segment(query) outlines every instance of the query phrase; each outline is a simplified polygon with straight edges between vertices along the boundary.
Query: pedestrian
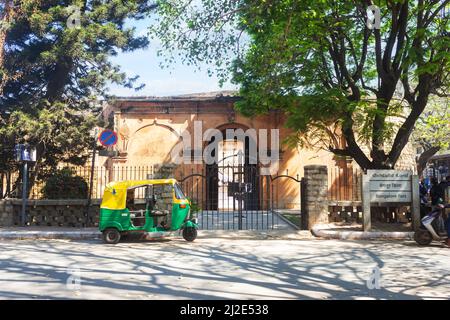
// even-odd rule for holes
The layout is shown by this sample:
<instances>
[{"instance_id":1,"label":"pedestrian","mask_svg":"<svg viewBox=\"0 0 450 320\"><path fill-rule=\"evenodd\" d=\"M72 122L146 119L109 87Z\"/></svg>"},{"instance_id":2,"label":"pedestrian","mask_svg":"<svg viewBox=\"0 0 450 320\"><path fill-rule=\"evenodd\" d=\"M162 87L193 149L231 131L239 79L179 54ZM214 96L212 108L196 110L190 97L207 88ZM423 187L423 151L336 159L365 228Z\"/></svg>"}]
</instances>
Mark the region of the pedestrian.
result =
<instances>
[{"instance_id":1,"label":"pedestrian","mask_svg":"<svg viewBox=\"0 0 450 320\"><path fill-rule=\"evenodd\" d=\"M446 179L447 184L446 191L447 195L450 196L450 176L447 176ZM450 203L450 199L448 199L449 201Z\"/></svg>"},{"instance_id":2,"label":"pedestrian","mask_svg":"<svg viewBox=\"0 0 450 320\"><path fill-rule=\"evenodd\" d=\"M428 203L427 194L428 196L428 191L426 186L425 183L424 179L422 178L419 183L419 192L420 196L421 204L425 205Z\"/></svg>"},{"instance_id":3,"label":"pedestrian","mask_svg":"<svg viewBox=\"0 0 450 320\"><path fill-rule=\"evenodd\" d=\"M446 192L448 185L448 181L447 179L443 177L440 183L439 183L441 195L442 200L445 201L446 199Z\"/></svg>"},{"instance_id":4,"label":"pedestrian","mask_svg":"<svg viewBox=\"0 0 450 320\"><path fill-rule=\"evenodd\" d=\"M445 212L447 215L446 223L447 231L447 238L446 243L450 248L450 213L447 212L447 211ZM447 185L446 193L448 197L447 201L450 201L450 176L448 176L446 177Z\"/></svg>"},{"instance_id":5,"label":"pedestrian","mask_svg":"<svg viewBox=\"0 0 450 320\"><path fill-rule=\"evenodd\" d=\"M439 201L439 199L444 199L444 191L441 184L439 183L436 177L432 177L431 180L431 187L430 191L431 203L433 206L437 205Z\"/></svg>"}]
</instances>

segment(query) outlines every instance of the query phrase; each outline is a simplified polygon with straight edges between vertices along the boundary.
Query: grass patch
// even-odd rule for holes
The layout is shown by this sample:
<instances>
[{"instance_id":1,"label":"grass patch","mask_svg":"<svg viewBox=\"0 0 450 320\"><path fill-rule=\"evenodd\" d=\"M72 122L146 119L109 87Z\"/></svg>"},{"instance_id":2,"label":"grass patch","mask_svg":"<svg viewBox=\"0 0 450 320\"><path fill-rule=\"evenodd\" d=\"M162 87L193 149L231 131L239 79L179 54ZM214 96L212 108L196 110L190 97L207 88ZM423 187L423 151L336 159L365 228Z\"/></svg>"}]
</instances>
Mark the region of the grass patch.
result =
<instances>
[{"instance_id":1,"label":"grass patch","mask_svg":"<svg viewBox=\"0 0 450 320\"><path fill-rule=\"evenodd\" d=\"M283 214L281 215L286 218L288 220L294 224L299 227L301 227L301 220L300 215L296 214L281 213Z\"/></svg>"}]
</instances>

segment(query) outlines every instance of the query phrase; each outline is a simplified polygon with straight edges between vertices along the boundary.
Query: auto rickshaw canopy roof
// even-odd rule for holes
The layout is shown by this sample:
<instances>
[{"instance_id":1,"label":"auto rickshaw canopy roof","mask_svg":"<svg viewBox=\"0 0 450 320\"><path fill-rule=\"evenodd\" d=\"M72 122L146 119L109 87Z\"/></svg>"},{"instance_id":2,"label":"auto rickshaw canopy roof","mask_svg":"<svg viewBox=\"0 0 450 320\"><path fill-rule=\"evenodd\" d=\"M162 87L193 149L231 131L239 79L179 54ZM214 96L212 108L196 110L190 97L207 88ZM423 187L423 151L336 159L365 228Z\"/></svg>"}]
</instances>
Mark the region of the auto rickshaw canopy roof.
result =
<instances>
[{"instance_id":1,"label":"auto rickshaw canopy roof","mask_svg":"<svg viewBox=\"0 0 450 320\"><path fill-rule=\"evenodd\" d=\"M125 181L111 182L106 185L102 200L102 202L100 207L104 209L120 210L126 208L127 190L150 185L158 185L167 184L174 185L178 181L175 179L161 179L139 180L129 180Z\"/></svg>"}]
</instances>

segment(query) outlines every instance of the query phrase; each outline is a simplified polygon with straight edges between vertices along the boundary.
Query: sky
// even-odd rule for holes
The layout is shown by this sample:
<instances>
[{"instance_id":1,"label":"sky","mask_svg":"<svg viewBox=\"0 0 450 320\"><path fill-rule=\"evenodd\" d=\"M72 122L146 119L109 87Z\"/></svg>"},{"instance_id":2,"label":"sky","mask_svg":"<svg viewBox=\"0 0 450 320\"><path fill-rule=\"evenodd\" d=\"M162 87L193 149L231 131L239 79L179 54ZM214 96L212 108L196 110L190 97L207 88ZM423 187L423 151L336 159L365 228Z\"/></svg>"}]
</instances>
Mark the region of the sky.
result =
<instances>
[{"instance_id":1,"label":"sky","mask_svg":"<svg viewBox=\"0 0 450 320\"><path fill-rule=\"evenodd\" d=\"M208 92L226 90L235 90L238 88L229 82L225 83L221 88L219 85L219 80L215 76L209 77L205 65L199 71L197 67L183 65L179 59L168 68L162 69L159 64L164 60L164 57L157 57L157 53L159 46L158 41L150 39L150 44L148 48L144 50L139 50L129 53L121 53L117 56L111 59L112 62L121 66L123 71L126 72L128 77L139 75L140 77L136 84L145 83L146 86L140 91L119 86L113 84L109 85L110 94L118 96L169 96L183 94ZM149 23L148 19L138 22L133 22L131 25L135 26L137 34L145 36Z\"/></svg>"}]
</instances>

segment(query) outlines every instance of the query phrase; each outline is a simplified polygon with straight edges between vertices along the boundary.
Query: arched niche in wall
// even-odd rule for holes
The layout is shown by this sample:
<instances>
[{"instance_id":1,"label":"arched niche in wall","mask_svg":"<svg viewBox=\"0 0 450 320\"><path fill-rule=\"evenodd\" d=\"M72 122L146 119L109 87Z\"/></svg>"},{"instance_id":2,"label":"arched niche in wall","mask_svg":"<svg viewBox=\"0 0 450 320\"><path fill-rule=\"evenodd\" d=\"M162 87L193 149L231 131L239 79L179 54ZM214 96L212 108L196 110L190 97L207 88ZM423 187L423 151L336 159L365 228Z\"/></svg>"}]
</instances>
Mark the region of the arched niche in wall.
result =
<instances>
[{"instance_id":1,"label":"arched niche in wall","mask_svg":"<svg viewBox=\"0 0 450 320\"><path fill-rule=\"evenodd\" d=\"M160 124L155 121L151 124L141 127L132 134L127 145L127 153L128 155L127 164L136 165L151 165L168 163L172 163L171 154L172 149L181 141L178 133L168 125Z\"/></svg>"}]
</instances>

